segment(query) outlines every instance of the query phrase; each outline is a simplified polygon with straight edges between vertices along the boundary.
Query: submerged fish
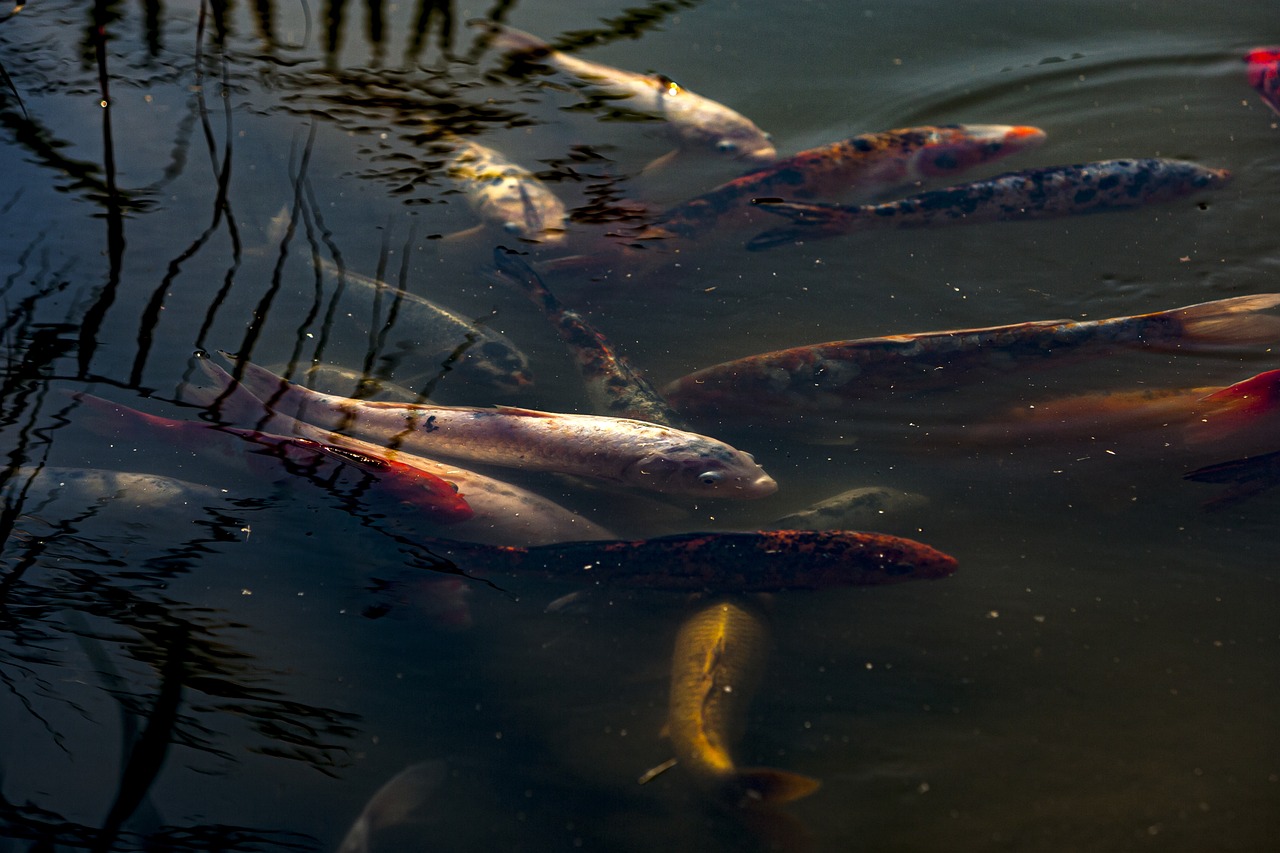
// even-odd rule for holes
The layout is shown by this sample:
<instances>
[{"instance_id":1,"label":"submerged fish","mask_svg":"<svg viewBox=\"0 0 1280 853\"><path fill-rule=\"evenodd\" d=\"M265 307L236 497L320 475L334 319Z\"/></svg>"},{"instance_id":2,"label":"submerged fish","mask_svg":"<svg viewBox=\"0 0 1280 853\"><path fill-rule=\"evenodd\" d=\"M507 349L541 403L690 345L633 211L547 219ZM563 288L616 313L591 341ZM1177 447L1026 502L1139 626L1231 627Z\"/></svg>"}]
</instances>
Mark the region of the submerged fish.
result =
<instances>
[{"instance_id":1,"label":"submerged fish","mask_svg":"<svg viewBox=\"0 0 1280 853\"><path fill-rule=\"evenodd\" d=\"M624 99L623 107L632 111L652 116L665 122L682 147L712 151L725 156L757 162L768 162L776 158L776 150L767 135L748 119L730 108L695 93L660 75L644 75L583 60L552 48L537 37L512 28L483 22L492 30L494 46L500 51L533 59L588 84L610 97Z\"/></svg>"},{"instance_id":2,"label":"submerged fish","mask_svg":"<svg viewBox=\"0 0 1280 853\"><path fill-rule=\"evenodd\" d=\"M719 800L742 807L775 805L804 797L819 788L819 781L792 772L770 768L738 766L731 753L745 731L747 710L759 683L770 647L766 619L744 599L718 598L694 611L681 624L674 646L666 730L678 763L704 791Z\"/></svg>"},{"instance_id":3,"label":"submerged fish","mask_svg":"<svg viewBox=\"0 0 1280 853\"><path fill-rule=\"evenodd\" d=\"M776 520L771 526L792 529L885 529L884 522L896 520L898 516L924 508L930 502L922 495L881 486L870 486L852 489L838 494Z\"/></svg>"},{"instance_id":4,"label":"submerged fish","mask_svg":"<svg viewBox=\"0 0 1280 853\"><path fill-rule=\"evenodd\" d=\"M622 540L556 544L529 548L489 546L439 539L427 541L434 555L459 564L466 572L511 571L554 579L576 579L622 586L673 591L771 592L794 589L821 589L849 586L889 584L918 579L936 579L950 576L958 567L955 559L920 542L884 534L847 531L776 530L748 532L698 532L631 541Z\"/></svg>"},{"instance_id":5,"label":"submerged fish","mask_svg":"<svg viewBox=\"0 0 1280 853\"><path fill-rule=\"evenodd\" d=\"M1217 497L1208 502L1207 507L1211 509L1220 509L1230 506L1280 485L1280 450L1206 466L1185 473L1184 479L1208 483L1229 484L1229 488Z\"/></svg>"},{"instance_id":6,"label":"submerged fish","mask_svg":"<svg viewBox=\"0 0 1280 853\"><path fill-rule=\"evenodd\" d=\"M381 829L415 820L425 820L423 809L438 793L447 779L447 768L444 762L436 760L410 765L388 781L375 792L352 825L337 849L337 853L371 853L373 839Z\"/></svg>"},{"instance_id":7,"label":"submerged fish","mask_svg":"<svg viewBox=\"0 0 1280 853\"><path fill-rule=\"evenodd\" d=\"M668 400L681 412L706 416L727 413L744 416L770 417L791 412L813 412L830 416L843 414L853 402L948 388L1052 360L1102 355L1123 347L1195 351L1280 341L1280 317L1259 313L1280 304L1280 294L1269 293L1218 300L1166 311L1094 321L1049 320L983 328L889 336L824 343L759 354L702 369L676 380L663 389Z\"/></svg>"},{"instance_id":8,"label":"submerged fish","mask_svg":"<svg viewBox=\"0 0 1280 853\"><path fill-rule=\"evenodd\" d=\"M951 125L904 128L864 134L806 150L748 173L666 211L638 239L672 236L690 238L731 220L757 220L751 199L780 195L795 199L836 198L855 190L866 193L910 182L953 175L1043 143L1046 134L1036 127L997 125Z\"/></svg>"},{"instance_id":9,"label":"submerged fish","mask_svg":"<svg viewBox=\"0 0 1280 853\"><path fill-rule=\"evenodd\" d=\"M341 394L362 399L407 402L422 401L419 394L404 386L369 373L331 364L315 363L306 367L299 376L305 386L327 393ZM279 374L290 372L289 364L277 364L268 369Z\"/></svg>"},{"instance_id":10,"label":"submerged fish","mask_svg":"<svg viewBox=\"0 0 1280 853\"><path fill-rule=\"evenodd\" d=\"M206 505L230 498L227 490L161 475L103 469L47 466L39 468L18 468L6 485L29 482L32 494L40 494L46 500L64 500L83 505L111 502L130 506L136 509L159 510L188 506L192 504Z\"/></svg>"},{"instance_id":11,"label":"submerged fish","mask_svg":"<svg viewBox=\"0 0 1280 853\"><path fill-rule=\"evenodd\" d=\"M515 485L458 466L399 450L390 450L360 439L340 434L273 412L208 358L200 358L198 364L217 387L204 393L188 389L190 401L206 406L221 421L251 424L361 453L378 454L454 483L465 496L473 514L471 518L454 524L449 531L461 538L482 543L516 546L542 545L557 542L615 538L609 530L541 496Z\"/></svg>"},{"instance_id":12,"label":"submerged fish","mask_svg":"<svg viewBox=\"0 0 1280 853\"><path fill-rule=\"evenodd\" d=\"M442 305L373 278L339 268L330 262L321 262L326 286L336 289L339 280L344 283L340 304L357 318L368 317L371 331L389 342L381 357L379 367L398 368L408 367L429 379L434 378L446 366L468 381L476 381L503 392L520 391L532 384L532 376L527 356L505 336Z\"/></svg>"},{"instance_id":13,"label":"submerged fish","mask_svg":"<svg viewBox=\"0 0 1280 853\"><path fill-rule=\"evenodd\" d=\"M752 238L746 246L751 250L761 250L801 240L816 239L880 228L911 228L953 224L1035 220L1131 208L1147 204L1171 201L1194 192L1223 186L1230 178L1229 172L1183 161L1154 159L1113 160L1012 172L991 179L927 192L882 204L848 206L759 200L761 208L792 220L793 227L768 230Z\"/></svg>"},{"instance_id":14,"label":"submerged fish","mask_svg":"<svg viewBox=\"0 0 1280 853\"><path fill-rule=\"evenodd\" d=\"M596 413L626 418L680 428L684 422L644 377L634 370L627 361L616 353L604 337L577 313L566 308L546 286L542 279L527 262L502 247L494 250L494 264L502 276L520 285L554 325L571 352L586 383L587 392Z\"/></svg>"},{"instance_id":15,"label":"submerged fish","mask_svg":"<svg viewBox=\"0 0 1280 853\"><path fill-rule=\"evenodd\" d=\"M454 150L446 166L447 173L461 184L469 206L485 224L498 228L511 235L530 242L554 243L564 238L566 223L566 213L563 203L542 181L526 169L512 162L499 152L470 140L451 138Z\"/></svg>"},{"instance_id":16,"label":"submerged fish","mask_svg":"<svg viewBox=\"0 0 1280 853\"><path fill-rule=\"evenodd\" d=\"M1274 430L1276 413L1280 411L1280 370L1271 370L1225 387L1161 388L1074 395L1017 407L1003 416L969 426L965 431L969 440L986 441L1095 437L1101 434L1129 435L1153 428L1173 428L1175 435L1161 432L1165 439L1195 445L1217 442L1261 429Z\"/></svg>"},{"instance_id":17,"label":"submerged fish","mask_svg":"<svg viewBox=\"0 0 1280 853\"><path fill-rule=\"evenodd\" d=\"M144 430L151 441L162 439L179 448L228 453L229 444L239 450L246 443L252 448L248 458L270 460L272 473L279 467L329 490L337 490L347 474L355 473L356 481L349 489L367 508L375 511L404 506L434 522L458 522L471 517L473 512L455 485L434 474L405 464L381 452L361 451L294 436L277 435L254 430L171 419L149 414L84 393L74 395L90 416L79 421L97 430L110 429L113 435L122 429L130 436Z\"/></svg>"},{"instance_id":18,"label":"submerged fish","mask_svg":"<svg viewBox=\"0 0 1280 853\"><path fill-rule=\"evenodd\" d=\"M1248 82L1257 90L1267 106L1280 115L1280 47L1266 47L1252 50L1245 55L1244 60L1247 65Z\"/></svg>"},{"instance_id":19,"label":"submerged fish","mask_svg":"<svg viewBox=\"0 0 1280 853\"><path fill-rule=\"evenodd\" d=\"M777 490L776 482L745 453L715 439L702 435L630 419L542 412L508 407L478 408L368 402L321 394L291 383L245 361L241 364L243 385L275 411L337 431L351 431L386 447L525 469L581 475L662 492L725 498L760 498Z\"/></svg>"}]
</instances>

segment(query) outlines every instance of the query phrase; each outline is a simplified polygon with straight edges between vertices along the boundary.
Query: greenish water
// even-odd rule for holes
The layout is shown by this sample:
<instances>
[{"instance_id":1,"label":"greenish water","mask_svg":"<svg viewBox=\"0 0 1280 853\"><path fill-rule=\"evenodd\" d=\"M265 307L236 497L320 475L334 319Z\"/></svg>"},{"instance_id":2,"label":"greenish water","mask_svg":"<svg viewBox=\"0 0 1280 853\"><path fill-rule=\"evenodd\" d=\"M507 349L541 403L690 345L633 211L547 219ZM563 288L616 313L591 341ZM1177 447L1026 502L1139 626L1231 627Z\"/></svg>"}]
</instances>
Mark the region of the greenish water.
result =
<instances>
[{"instance_id":1,"label":"greenish water","mask_svg":"<svg viewBox=\"0 0 1280 853\"><path fill-rule=\"evenodd\" d=\"M475 136L543 174L572 209L601 196L670 203L735 175L732 165L701 161L640 175L669 145L649 123L611 120L547 77L510 78L474 43L467 19L492 16L552 39L598 42L579 55L619 67L662 73L753 118L785 154L861 132L934 122L1033 124L1047 131L1045 145L978 173L1116 157L1175 156L1234 171L1232 184L1202 199L1084 219L858 235L749 255L739 234L716 234L657 272L617 265L606 275L557 274L549 282L659 383L732 357L815 341L1057 318L1104 318L1280 289L1274 201L1280 188L1280 127L1243 79L1243 51L1278 40L1272 3L724 2L413 4L254 3L200 10L195 4L37 3L0 22L0 60L11 82L0 99L0 265L6 365L0 432L8 466L0 630L1 822L8 849L93 847L116 802L132 802L117 848L335 849L373 791L412 762L443 761L449 775L411 823L380 836L380 849L1268 850L1280 825L1280 758L1276 736L1276 493L1206 513L1218 487L1182 481L1186 468L1219 460L1167 452L1148 434L1014 448L970 448L901 423L841 425L857 442L815 443L784 428L728 421L703 427L753 453L781 488L758 502L661 501L528 474L520 482L627 535L754 527L850 487L877 484L927 495L927 509L886 517L881 528L954 553L961 570L943 582L774 596L774 650L738 752L742 763L785 767L823 780L818 793L757 821L709 806L678 768L641 787L636 777L669 756L662 730L671 645L687 599L671 593L603 590L546 613L573 585L522 580L469 590L470 628L446 630L404 547L308 484L272 481L110 426L94 430L64 391L86 390L159 415L183 418L194 349L248 351L261 364L322 360L359 367L373 349L368 328L317 298L312 253L390 278L505 333L531 357L536 386L508 395L446 376L437 393L446 402L586 412L588 400L560 342L526 299L482 274L495 239L439 239L476 223L442 169L441 129ZM968 405L1092 388L1219 386L1276 366L1274 359L1139 353L974 388ZM161 510L25 494L18 466L38 464L148 471L226 490ZM155 720L159 770L125 772L125 755ZM159 713L176 689L176 717Z\"/></svg>"}]
</instances>

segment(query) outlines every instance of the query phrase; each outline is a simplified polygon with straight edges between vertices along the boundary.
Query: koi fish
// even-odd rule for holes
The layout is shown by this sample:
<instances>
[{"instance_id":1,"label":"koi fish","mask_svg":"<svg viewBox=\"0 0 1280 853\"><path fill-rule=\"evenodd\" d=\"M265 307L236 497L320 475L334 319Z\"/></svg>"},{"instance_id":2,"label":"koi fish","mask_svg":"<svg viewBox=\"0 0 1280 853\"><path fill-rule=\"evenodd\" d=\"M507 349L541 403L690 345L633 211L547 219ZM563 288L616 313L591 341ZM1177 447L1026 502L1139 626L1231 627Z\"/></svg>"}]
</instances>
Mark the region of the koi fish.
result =
<instances>
[{"instance_id":1,"label":"koi fish","mask_svg":"<svg viewBox=\"0 0 1280 853\"><path fill-rule=\"evenodd\" d=\"M423 820L422 813L426 805L437 796L448 778L448 770L444 761L434 760L411 765L393 777L375 792L350 828L337 849L337 853L367 853L374 848L373 840L379 831L385 828L410 822L416 818Z\"/></svg>"},{"instance_id":2,"label":"koi fish","mask_svg":"<svg viewBox=\"0 0 1280 853\"><path fill-rule=\"evenodd\" d=\"M1184 161L1152 158L1102 161L1013 172L987 180L940 189L881 204L855 205L813 204L757 199L761 208L792 220L794 227L768 230L748 240L747 249L757 251L805 239L816 239L880 228L911 228L1004 221L1026 221L1125 209L1174 200L1192 193L1223 186L1231 177L1229 172Z\"/></svg>"},{"instance_id":3,"label":"koi fish","mask_svg":"<svg viewBox=\"0 0 1280 853\"><path fill-rule=\"evenodd\" d=\"M1253 344L1273 344L1280 339L1280 318L1258 312L1280 305L1280 294L1270 293L1216 300L1173 310L1093 321L1048 320L993 327L868 338L797 347L751 356L698 370L669 384L662 391L676 409L690 415L734 414L768 416L781 412L805 412L838 415L852 402L947 388L1020 367L1069 357L1099 356L1125 346L1180 351L1201 351Z\"/></svg>"},{"instance_id":4,"label":"koi fish","mask_svg":"<svg viewBox=\"0 0 1280 853\"><path fill-rule=\"evenodd\" d=\"M374 506L383 505L408 507L428 520L447 523L469 519L473 512L455 485L433 474L405 464L380 453L365 452L297 437L276 435L254 430L178 420L152 415L84 393L74 395L91 415L83 423L99 431L122 427L130 434L142 429L183 449L195 447L210 449L218 434L252 446L251 458L267 458L282 466L291 474L299 475L331 491L344 473L356 472L361 500Z\"/></svg>"},{"instance_id":5,"label":"koi fish","mask_svg":"<svg viewBox=\"0 0 1280 853\"><path fill-rule=\"evenodd\" d=\"M497 151L470 140L453 137L454 151L446 166L447 174L461 184L470 207L484 223L499 228L508 234L529 242L558 243L565 235L566 215L564 205L554 193L532 173L510 161Z\"/></svg>"},{"instance_id":6,"label":"koi fish","mask_svg":"<svg viewBox=\"0 0 1280 853\"><path fill-rule=\"evenodd\" d=\"M668 493L728 498L758 498L774 493L777 483L746 453L707 436L634 420L601 416L552 413L508 407L482 408L367 402L323 394L295 385L251 363L241 362L242 380L247 390L275 411L336 431L351 431L386 447L525 469L580 475Z\"/></svg>"},{"instance_id":7,"label":"koi fish","mask_svg":"<svg viewBox=\"0 0 1280 853\"><path fill-rule=\"evenodd\" d=\"M407 339L390 341L395 354L382 356L396 368L409 358L419 371L425 363L432 379L445 364L457 372L459 377L484 384L499 391L509 392L527 389L534 382L527 356L505 336L442 305L370 277L339 268L331 262L322 261L321 267L326 286L335 290L339 282L345 283L340 303L343 307L369 319L371 331L388 332L398 329ZM362 385L368 378L360 377Z\"/></svg>"},{"instance_id":8,"label":"koi fish","mask_svg":"<svg viewBox=\"0 0 1280 853\"><path fill-rule=\"evenodd\" d=\"M586 383L587 392L596 413L631 419L679 428L683 425L683 421L644 377L634 370L627 361L616 353L606 339L577 313L566 308L546 286L542 279L528 263L500 246L494 252L494 262L499 274L504 278L518 283L551 321L570 350Z\"/></svg>"},{"instance_id":9,"label":"koi fish","mask_svg":"<svg viewBox=\"0 0 1280 853\"><path fill-rule=\"evenodd\" d=\"M1208 509L1220 509L1230 506L1280 485L1280 451L1276 451L1219 463L1199 468L1184 474L1184 479L1208 483L1229 484L1229 488L1220 495L1207 503Z\"/></svg>"},{"instance_id":10,"label":"koi fish","mask_svg":"<svg viewBox=\"0 0 1280 853\"><path fill-rule=\"evenodd\" d=\"M537 37L515 29L486 22L475 22L489 27L493 35L493 44L498 51L534 59L584 83L612 98L625 99L625 108L663 120L682 147L712 151L724 156L760 163L772 161L776 156L776 151L768 136L746 117L719 103L701 96L661 75L643 75L584 60L552 48Z\"/></svg>"},{"instance_id":11,"label":"koi fish","mask_svg":"<svg viewBox=\"0 0 1280 853\"><path fill-rule=\"evenodd\" d=\"M922 495L886 487L872 486L852 489L838 494L776 520L770 526L791 529L853 529L872 528L883 531L886 519L892 520L901 515L919 510L928 505L928 499Z\"/></svg>"},{"instance_id":12,"label":"koi fish","mask_svg":"<svg viewBox=\"0 0 1280 853\"><path fill-rule=\"evenodd\" d=\"M577 578L605 584L671 591L773 592L787 590L889 584L918 579L939 579L953 574L957 567L955 558L915 541L885 534L847 531L776 530L748 532L699 532L630 541L571 542L526 548L491 546L441 539L425 540L434 555L461 565L470 575L475 571L509 571L561 580Z\"/></svg>"},{"instance_id":13,"label":"koi fish","mask_svg":"<svg viewBox=\"0 0 1280 853\"><path fill-rule=\"evenodd\" d=\"M979 441L1038 438L1092 437L1100 434L1131 434L1152 428L1173 428L1187 445L1198 445L1220 441L1259 428L1273 428L1274 420L1260 425L1259 419L1280 409L1280 370L1271 370L1225 387L1161 388L1075 395L1018 407L996 419L966 427L967 438Z\"/></svg>"},{"instance_id":14,"label":"koi fish","mask_svg":"<svg viewBox=\"0 0 1280 853\"><path fill-rule=\"evenodd\" d=\"M1280 115L1280 46L1253 49L1245 55L1244 60L1247 65L1247 75L1249 83L1257 90L1266 105Z\"/></svg>"},{"instance_id":15,"label":"koi fish","mask_svg":"<svg viewBox=\"0 0 1280 853\"><path fill-rule=\"evenodd\" d=\"M635 239L653 239L671 236L691 238L730 221L754 221L756 208L750 204L753 198L781 195L797 199L840 196L854 190L867 193L890 186L953 175L1041 144L1046 134L1036 127L997 125L950 125L905 128L864 134L809 149L753 171L669 209Z\"/></svg>"},{"instance_id":16,"label":"koi fish","mask_svg":"<svg viewBox=\"0 0 1280 853\"><path fill-rule=\"evenodd\" d=\"M346 390L344 395L363 399L405 402L423 401L419 395L406 386L380 378L370 373L332 364L314 363L306 366L299 377L306 386L329 393L341 393ZM274 373L282 374L290 371L290 365L282 363L269 367Z\"/></svg>"},{"instance_id":17,"label":"koi fish","mask_svg":"<svg viewBox=\"0 0 1280 853\"><path fill-rule=\"evenodd\" d=\"M193 504L207 505L227 500L229 496L226 490L162 475L91 468L75 468L47 466L40 468L18 468L10 482L31 482L33 491L47 494L47 500L63 500L85 505L111 501L130 505L136 509L160 510Z\"/></svg>"},{"instance_id":18,"label":"koi fish","mask_svg":"<svg viewBox=\"0 0 1280 853\"><path fill-rule=\"evenodd\" d=\"M205 407L219 419L235 423L249 423L260 429L270 429L365 454L379 454L455 484L465 496L473 514L471 518L454 524L450 531L462 538L482 543L521 546L542 545L557 542L615 538L610 531L584 517L521 487L458 466L398 450L391 450L366 441L323 429L274 412L208 358L199 358L198 365L215 384L215 389L188 389L188 400Z\"/></svg>"},{"instance_id":19,"label":"koi fish","mask_svg":"<svg viewBox=\"0 0 1280 853\"><path fill-rule=\"evenodd\" d=\"M667 730L679 767L683 767L701 789L718 799L740 807L771 806L805 797L820 787L818 780L788 771L761 767L739 767L730 753L745 731L746 712L759 683L769 649L769 632L763 614L740 598L718 598L689 615L679 627L672 659Z\"/></svg>"}]
</instances>

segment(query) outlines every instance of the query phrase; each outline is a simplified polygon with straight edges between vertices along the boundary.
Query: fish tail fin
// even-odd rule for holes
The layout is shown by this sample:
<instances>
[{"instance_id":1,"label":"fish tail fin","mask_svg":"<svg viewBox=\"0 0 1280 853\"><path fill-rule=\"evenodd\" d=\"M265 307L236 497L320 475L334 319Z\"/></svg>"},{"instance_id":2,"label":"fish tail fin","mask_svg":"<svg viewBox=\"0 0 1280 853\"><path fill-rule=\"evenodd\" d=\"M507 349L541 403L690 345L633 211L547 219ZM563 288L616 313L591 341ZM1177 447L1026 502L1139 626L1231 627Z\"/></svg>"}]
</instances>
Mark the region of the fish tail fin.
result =
<instances>
[{"instance_id":1,"label":"fish tail fin","mask_svg":"<svg viewBox=\"0 0 1280 853\"><path fill-rule=\"evenodd\" d=\"M819 788L821 784L819 780L798 773L772 768L756 768L740 768L735 775L737 788L742 792L741 806L771 806L798 800L811 794Z\"/></svg>"},{"instance_id":2,"label":"fish tail fin","mask_svg":"<svg viewBox=\"0 0 1280 853\"><path fill-rule=\"evenodd\" d=\"M1271 343L1280 343L1280 316L1259 313L1280 305L1280 293L1265 293L1206 302L1166 312L1180 323L1179 344L1190 344L1207 349Z\"/></svg>"},{"instance_id":3,"label":"fish tail fin","mask_svg":"<svg viewBox=\"0 0 1280 853\"><path fill-rule=\"evenodd\" d=\"M1226 484L1230 486L1223 493L1205 503L1205 509L1217 510L1229 507L1280 484L1280 451L1205 466L1183 474L1184 479L1205 483Z\"/></svg>"},{"instance_id":4,"label":"fish tail fin","mask_svg":"<svg viewBox=\"0 0 1280 853\"><path fill-rule=\"evenodd\" d=\"M746 246L749 251L758 251L806 239L816 239L848 233L854 229L856 208L838 205L794 202L788 202L776 199L752 199L752 203L761 209L791 220L793 227L767 230L756 235L747 242Z\"/></svg>"},{"instance_id":5,"label":"fish tail fin","mask_svg":"<svg viewBox=\"0 0 1280 853\"><path fill-rule=\"evenodd\" d=\"M490 46L502 53L531 57L544 56L552 51L549 44L532 34L484 19L473 19L469 25L485 29L490 40Z\"/></svg>"},{"instance_id":6,"label":"fish tail fin","mask_svg":"<svg viewBox=\"0 0 1280 853\"><path fill-rule=\"evenodd\" d=\"M1201 416L1186 428L1185 435L1187 441L1192 444L1208 443L1224 439L1233 434L1256 423L1258 419L1280 407L1280 370L1272 370L1259 374L1210 394L1200 400L1197 407Z\"/></svg>"}]
</instances>

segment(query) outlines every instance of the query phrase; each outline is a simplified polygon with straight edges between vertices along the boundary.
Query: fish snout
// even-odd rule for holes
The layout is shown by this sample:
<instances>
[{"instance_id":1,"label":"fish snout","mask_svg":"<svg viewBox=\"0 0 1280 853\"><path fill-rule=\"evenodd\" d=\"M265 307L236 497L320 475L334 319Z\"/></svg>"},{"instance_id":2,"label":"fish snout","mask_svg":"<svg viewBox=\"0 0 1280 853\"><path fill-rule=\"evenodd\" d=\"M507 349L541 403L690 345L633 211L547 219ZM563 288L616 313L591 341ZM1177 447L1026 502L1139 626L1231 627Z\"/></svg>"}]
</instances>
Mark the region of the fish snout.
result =
<instances>
[{"instance_id":1,"label":"fish snout","mask_svg":"<svg viewBox=\"0 0 1280 853\"><path fill-rule=\"evenodd\" d=\"M753 480L746 480L740 488L744 497L755 498L761 498L774 494L778 489L778 483L767 473L762 472Z\"/></svg>"}]
</instances>

